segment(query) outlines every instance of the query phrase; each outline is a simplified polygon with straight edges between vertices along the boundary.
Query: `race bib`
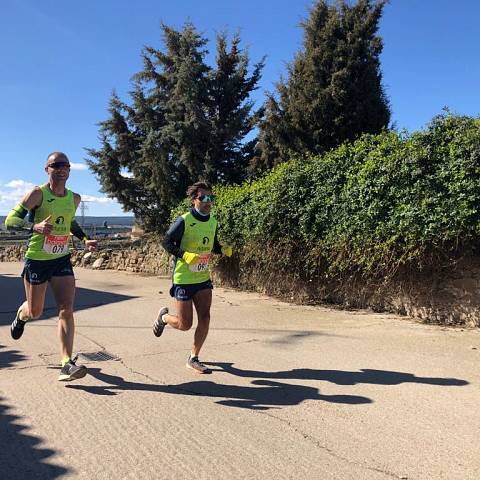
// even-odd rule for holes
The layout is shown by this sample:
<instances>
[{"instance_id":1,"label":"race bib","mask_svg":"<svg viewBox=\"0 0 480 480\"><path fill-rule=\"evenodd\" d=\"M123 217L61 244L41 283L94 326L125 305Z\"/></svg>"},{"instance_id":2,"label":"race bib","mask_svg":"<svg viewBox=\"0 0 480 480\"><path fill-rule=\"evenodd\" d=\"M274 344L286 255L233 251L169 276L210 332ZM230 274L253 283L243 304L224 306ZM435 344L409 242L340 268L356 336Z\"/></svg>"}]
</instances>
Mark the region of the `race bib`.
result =
<instances>
[{"instance_id":1,"label":"race bib","mask_svg":"<svg viewBox=\"0 0 480 480\"><path fill-rule=\"evenodd\" d=\"M199 262L193 265L189 265L189 267L190 271L198 273L201 272L208 270L208 266L209 260L210 255L200 255L200 259Z\"/></svg>"},{"instance_id":2,"label":"race bib","mask_svg":"<svg viewBox=\"0 0 480 480\"><path fill-rule=\"evenodd\" d=\"M43 249L46 253L53 254L61 254L68 253L68 249L69 235L48 235L45 237Z\"/></svg>"}]
</instances>

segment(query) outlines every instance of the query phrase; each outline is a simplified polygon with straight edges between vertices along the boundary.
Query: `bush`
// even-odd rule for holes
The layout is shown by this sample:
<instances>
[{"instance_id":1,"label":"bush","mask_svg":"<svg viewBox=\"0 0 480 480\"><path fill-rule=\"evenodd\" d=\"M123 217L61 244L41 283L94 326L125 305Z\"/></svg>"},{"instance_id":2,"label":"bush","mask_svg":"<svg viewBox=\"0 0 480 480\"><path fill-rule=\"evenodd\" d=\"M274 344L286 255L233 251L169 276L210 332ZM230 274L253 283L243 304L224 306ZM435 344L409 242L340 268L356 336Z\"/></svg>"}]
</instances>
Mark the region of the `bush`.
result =
<instances>
[{"instance_id":1,"label":"bush","mask_svg":"<svg viewBox=\"0 0 480 480\"><path fill-rule=\"evenodd\" d=\"M455 257L460 250L477 245L480 231L480 119L444 114L435 117L425 130L412 134L387 132L377 135L365 135L353 143L347 143L320 157L299 157L278 166L257 180L248 181L240 186L215 188L217 199L215 213L221 225L221 240L233 244L262 268L274 262L277 268L285 268L295 276L310 280L317 275L336 276L355 272L367 276L392 275L401 265L420 269ZM186 208L184 203L175 213Z\"/></svg>"}]
</instances>

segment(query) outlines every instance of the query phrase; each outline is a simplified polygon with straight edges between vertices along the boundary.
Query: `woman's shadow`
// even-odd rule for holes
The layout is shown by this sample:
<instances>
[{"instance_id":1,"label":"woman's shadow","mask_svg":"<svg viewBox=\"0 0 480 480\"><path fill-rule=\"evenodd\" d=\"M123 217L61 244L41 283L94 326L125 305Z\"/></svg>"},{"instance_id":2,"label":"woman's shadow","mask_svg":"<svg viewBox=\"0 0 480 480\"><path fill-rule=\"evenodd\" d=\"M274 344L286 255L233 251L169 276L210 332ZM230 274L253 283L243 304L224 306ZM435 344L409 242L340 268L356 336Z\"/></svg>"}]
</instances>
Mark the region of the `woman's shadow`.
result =
<instances>
[{"instance_id":1,"label":"woman's shadow","mask_svg":"<svg viewBox=\"0 0 480 480\"><path fill-rule=\"evenodd\" d=\"M251 382L252 386L246 386L219 384L212 381L196 381L173 385L162 385L150 383L139 383L127 381L119 376L103 373L100 368L89 368L89 374L105 384L92 386L80 385L67 385L67 388L75 389L98 395L116 395L124 391L149 391L154 393L221 398L216 403L231 407L265 410L287 406L297 405L306 400L314 400L353 405L371 403L371 399L365 397L353 395L322 395L317 388L301 385L294 385L263 379L256 379Z\"/></svg>"},{"instance_id":2,"label":"woman's shadow","mask_svg":"<svg viewBox=\"0 0 480 480\"><path fill-rule=\"evenodd\" d=\"M104 384L94 386L70 385L66 387L98 395L116 395L124 391L147 391L158 393L221 398L216 403L227 406L260 410L296 405L306 400L316 400L350 405L372 403L372 400L366 397L354 395L322 395L316 387L279 382L279 380L305 380L326 381L339 385L373 384L382 385L396 385L407 382L443 386L463 386L469 384L465 380L450 378L418 377L410 373L368 369L362 369L358 371L320 370L306 368L274 372L238 369L233 363L206 362L214 372L222 372L239 377L256 378L250 382L252 386L230 385L208 381L196 381L173 385L161 385L153 383L139 383L126 381L122 377L105 373L99 368L89 368L89 374Z\"/></svg>"},{"instance_id":3,"label":"woman's shadow","mask_svg":"<svg viewBox=\"0 0 480 480\"><path fill-rule=\"evenodd\" d=\"M321 370L305 368L274 372L269 372L254 370L243 370L233 366L233 363L211 362L204 362L215 371L220 371L240 377L255 378L264 378L279 380L308 380L327 381L339 385L373 384L382 385L397 385L403 383L417 383L442 386L465 386L470 382L460 379L452 378L430 377L418 377L411 373L400 372L370 369L361 369L357 371L327 370Z\"/></svg>"}]
</instances>

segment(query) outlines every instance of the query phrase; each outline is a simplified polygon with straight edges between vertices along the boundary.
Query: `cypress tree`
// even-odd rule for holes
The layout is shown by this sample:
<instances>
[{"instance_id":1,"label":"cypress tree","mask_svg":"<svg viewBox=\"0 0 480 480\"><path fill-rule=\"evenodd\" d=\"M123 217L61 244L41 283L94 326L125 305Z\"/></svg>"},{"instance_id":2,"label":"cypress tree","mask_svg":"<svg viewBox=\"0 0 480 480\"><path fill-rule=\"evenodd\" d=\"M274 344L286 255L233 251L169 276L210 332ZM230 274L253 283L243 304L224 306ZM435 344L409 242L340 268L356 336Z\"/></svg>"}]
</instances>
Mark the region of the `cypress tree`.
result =
<instances>
[{"instance_id":1,"label":"cypress tree","mask_svg":"<svg viewBox=\"0 0 480 480\"><path fill-rule=\"evenodd\" d=\"M269 94L266 104L266 113L260 128L259 153L253 164L256 170L267 169L280 162L287 160L292 153L309 153L320 154L348 140L352 140L364 133L377 133L388 126L390 115L389 104L382 86L382 77L379 57L383 47L382 39L377 35L378 25L386 0L359 0L352 7L344 0L331 4L324 0L318 0L313 7L307 20L302 24L304 31L303 47L289 66L287 80L281 79L277 85L277 96Z\"/></svg>"}]
</instances>

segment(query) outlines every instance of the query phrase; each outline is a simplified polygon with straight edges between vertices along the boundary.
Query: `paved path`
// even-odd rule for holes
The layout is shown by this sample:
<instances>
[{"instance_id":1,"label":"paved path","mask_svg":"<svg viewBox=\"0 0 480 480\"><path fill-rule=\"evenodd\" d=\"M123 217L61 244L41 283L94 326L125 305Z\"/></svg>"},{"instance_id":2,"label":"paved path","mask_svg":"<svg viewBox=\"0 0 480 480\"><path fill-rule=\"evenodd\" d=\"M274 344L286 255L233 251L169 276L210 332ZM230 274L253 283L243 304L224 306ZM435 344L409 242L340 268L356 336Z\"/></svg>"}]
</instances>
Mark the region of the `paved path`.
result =
<instances>
[{"instance_id":1,"label":"paved path","mask_svg":"<svg viewBox=\"0 0 480 480\"><path fill-rule=\"evenodd\" d=\"M23 294L19 263L0 263L0 462L2 479L172 479L176 480L251 479L419 479L478 480L480 476L480 331L424 326L410 320L389 315L290 305L260 295L215 288L211 331L201 358L213 367L213 375L199 376L184 367L194 333L166 329L160 340L151 333L151 322L160 305L170 304L168 280L118 272L77 269L76 351L86 354L89 376L68 384L57 382L59 354L55 331L55 310L50 298L43 319L27 325L21 341L11 340L8 327Z\"/></svg>"}]
</instances>

